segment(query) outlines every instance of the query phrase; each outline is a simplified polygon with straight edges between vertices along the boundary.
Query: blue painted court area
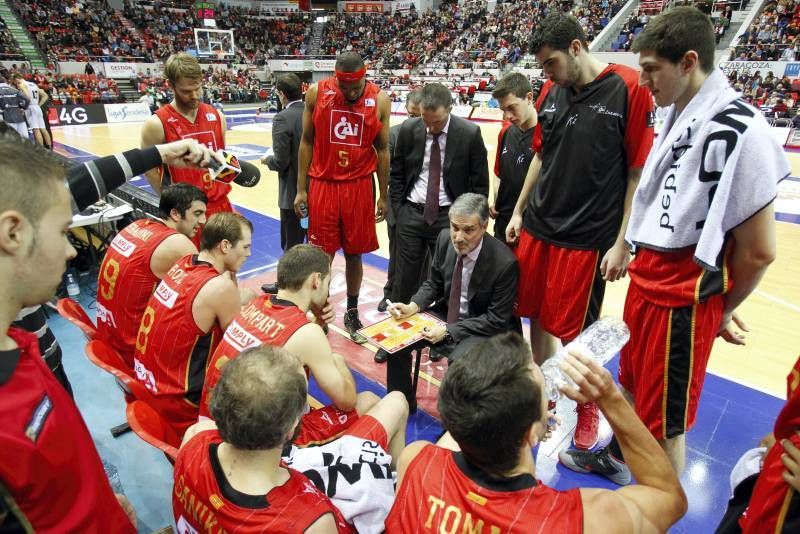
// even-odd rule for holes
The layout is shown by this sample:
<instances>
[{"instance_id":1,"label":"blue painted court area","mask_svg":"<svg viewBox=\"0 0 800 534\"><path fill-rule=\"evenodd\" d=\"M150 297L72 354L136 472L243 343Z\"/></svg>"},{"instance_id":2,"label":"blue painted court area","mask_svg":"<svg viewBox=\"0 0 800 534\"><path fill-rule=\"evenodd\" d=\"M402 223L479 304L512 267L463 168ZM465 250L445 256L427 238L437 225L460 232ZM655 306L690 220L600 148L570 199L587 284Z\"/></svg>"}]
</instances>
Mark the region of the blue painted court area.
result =
<instances>
[{"instance_id":1,"label":"blue painted court area","mask_svg":"<svg viewBox=\"0 0 800 534\"><path fill-rule=\"evenodd\" d=\"M688 515L674 527L671 532L695 534L713 532L725 508L729 494L729 473L741 454L758 444L759 440L771 430L775 418L783 404L782 400L719 377L708 374L702 395L696 426L688 435L688 462L682 480L690 502ZM171 467L164 457L131 433L114 440L107 429L124 421L124 402L112 378L91 365L83 354L84 342L78 331L58 316L52 316L51 325L64 350L66 370L73 384L76 398L102 456L119 470L124 489L136 508L140 519L140 532L150 532L171 524ZM254 225L253 253L242 270L242 278L250 278L274 270L280 255L278 221L260 213L236 206ZM615 488L610 482L596 476L576 474L557 465L557 451L569 445L568 431L540 447L537 457L537 477L547 484L559 489L586 486ZM421 410L410 418L407 439L435 439L441 432L441 425L433 418ZM81 276L82 304L94 315L95 273ZM369 390L381 395L386 391L376 380L383 377L369 377L355 372L359 391ZM570 406L563 402L558 407L566 432L574 422ZM370 253L365 258L366 263L384 272L387 264L384 258ZM80 161L92 155L61 144L58 149ZM327 401L313 382L310 393L321 402ZM617 359L608 365L615 376Z\"/></svg>"}]
</instances>

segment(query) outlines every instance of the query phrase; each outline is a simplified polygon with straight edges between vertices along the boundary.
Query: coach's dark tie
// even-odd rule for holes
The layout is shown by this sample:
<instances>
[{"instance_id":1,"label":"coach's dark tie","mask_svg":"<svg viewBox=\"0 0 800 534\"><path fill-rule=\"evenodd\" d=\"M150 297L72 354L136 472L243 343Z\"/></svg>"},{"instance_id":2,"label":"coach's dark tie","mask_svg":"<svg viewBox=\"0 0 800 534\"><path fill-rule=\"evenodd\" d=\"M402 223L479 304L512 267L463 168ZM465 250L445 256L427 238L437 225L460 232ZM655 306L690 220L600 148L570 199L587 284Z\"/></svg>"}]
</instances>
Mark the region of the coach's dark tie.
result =
<instances>
[{"instance_id":1,"label":"coach's dark tie","mask_svg":"<svg viewBox=\"0 0 800 534\"><path fill-rule=\"evenodd\" d=\"M452 280L448 302L447 323L452 324L458 322L461 302L463 261L464 257L463 255L459 255L453 272Z\"/></svg>"},{"instance_id":2,"label":"coach's dark tie","mask_svg":"<svg viewBox=\"0 0 800 534\"><path fill-rule=\"evenodd\" d=\"M441 153L438 139L442 132L436 134L432 134L433 140L431 148L429 164L426 201L423 214L424 221L429 225L434 225L438 217L439 205L439 193L441 177Z\"/></svg>"}]
</instances>

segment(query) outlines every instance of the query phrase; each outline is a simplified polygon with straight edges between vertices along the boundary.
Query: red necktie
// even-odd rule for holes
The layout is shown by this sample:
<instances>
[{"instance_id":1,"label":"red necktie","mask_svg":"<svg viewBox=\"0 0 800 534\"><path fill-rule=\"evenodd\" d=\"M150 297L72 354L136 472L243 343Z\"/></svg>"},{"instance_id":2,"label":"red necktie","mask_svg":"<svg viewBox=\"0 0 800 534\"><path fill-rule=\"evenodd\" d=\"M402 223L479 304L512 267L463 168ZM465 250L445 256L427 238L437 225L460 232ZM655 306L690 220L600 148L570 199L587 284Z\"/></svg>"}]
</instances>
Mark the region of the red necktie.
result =
<instances>
[{"instance_id":1,"label":"red necktie","mask_svg":"<svg viewBox=\"0 0 800 534\"><path fill-rule=\"evenodd\" d=\"M459 318L462 286L463 255L459 255L453 273L452 280L448 302L447 323L452 324L457 322Z\"/></svg>"},{"instance_id":2,"label":"red necktie","mask_svg":"<svg viewBox=\"0 0 800 534\"><path fill-rule=\"evenodd\" d=\"M438 139L442 132L436 134L432 134L433 139L430 156L426 200L423 215L424 221L429 225L434 225L438 217L439 205L439 195L441 176L441 153Z\"/></svg>"}]
</instances>

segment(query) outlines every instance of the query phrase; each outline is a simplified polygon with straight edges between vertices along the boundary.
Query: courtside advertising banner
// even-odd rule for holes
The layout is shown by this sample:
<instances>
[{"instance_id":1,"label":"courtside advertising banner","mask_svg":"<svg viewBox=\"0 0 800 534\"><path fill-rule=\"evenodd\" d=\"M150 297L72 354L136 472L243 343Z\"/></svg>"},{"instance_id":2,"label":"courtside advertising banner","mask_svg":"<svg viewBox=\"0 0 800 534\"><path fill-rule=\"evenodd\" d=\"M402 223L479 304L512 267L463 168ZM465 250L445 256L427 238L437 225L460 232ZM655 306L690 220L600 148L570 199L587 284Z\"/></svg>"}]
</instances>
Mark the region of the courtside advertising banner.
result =
<instances>
[{"instance_id":1,"label":"courtside advertising banner","mask_svg":"<svg viewBox=\"0 0 800 534\"><path fill-rule=\"evenodd\" d=\"M105 104L105 114L109 123L140 122L145 120L150 117L151 113L149 106L145 103L137 102L139 103L115 104Z\"/></svg>"},{"instance_id":2,"label":"courtside advertising banner","mask_svg":"<svg viewBox=\"0 0 800 534\"><path fill-rule=\"evenodd\" d=\"M106 123L106 113L102 104L88 104L84 105L56 105L49 107L47 120L51 126L70 126L92 124L102 124Z\"/></svg>"},{"instance_id":3,"label":"courtside advertising banner","mask_svg":"<svg viewBox=\"0 0 800 534\"><path fill-rule=\"evenodd\" d=\"M105 62L103 64L106 77L114 79L127 79L137 75L136 63L123 63Z\"/></svg>"}]
</instances>

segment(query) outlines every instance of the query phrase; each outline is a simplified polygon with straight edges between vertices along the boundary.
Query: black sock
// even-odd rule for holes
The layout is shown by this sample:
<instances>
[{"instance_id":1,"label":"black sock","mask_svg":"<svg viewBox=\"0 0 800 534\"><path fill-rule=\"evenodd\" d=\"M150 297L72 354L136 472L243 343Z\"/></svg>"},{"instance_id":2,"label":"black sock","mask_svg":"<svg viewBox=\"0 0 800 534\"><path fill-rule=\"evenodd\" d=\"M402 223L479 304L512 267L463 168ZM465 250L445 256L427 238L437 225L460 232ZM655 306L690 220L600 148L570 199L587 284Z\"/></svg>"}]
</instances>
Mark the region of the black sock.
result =
<instances>
[{"instance_id":1,"label":"black sock","mask_svg":"<svg viewBox=\"0 0 800 534\"><path fill-rule=\"evenodd\" d=\"M621 462L625 463L624 457L619 444L616 438L616 436L612 436L612 438L607 448L609 452L613 457Z\"/></svg>"},{"instance_id":2,"label":"black sock","mask_svg":"<svg viewBox=\"0 0 800 534\"><path fill-rule=\"evenodd\" d=\"M358 308L359 295L357 294L355 295L347 295L347 310L356 309Z\"/></svg>"}]
</instances>

